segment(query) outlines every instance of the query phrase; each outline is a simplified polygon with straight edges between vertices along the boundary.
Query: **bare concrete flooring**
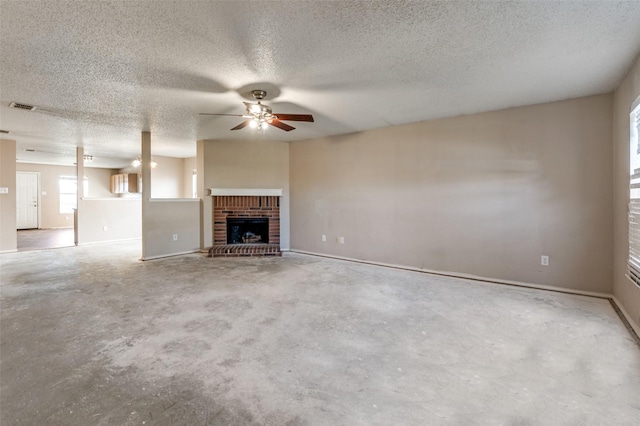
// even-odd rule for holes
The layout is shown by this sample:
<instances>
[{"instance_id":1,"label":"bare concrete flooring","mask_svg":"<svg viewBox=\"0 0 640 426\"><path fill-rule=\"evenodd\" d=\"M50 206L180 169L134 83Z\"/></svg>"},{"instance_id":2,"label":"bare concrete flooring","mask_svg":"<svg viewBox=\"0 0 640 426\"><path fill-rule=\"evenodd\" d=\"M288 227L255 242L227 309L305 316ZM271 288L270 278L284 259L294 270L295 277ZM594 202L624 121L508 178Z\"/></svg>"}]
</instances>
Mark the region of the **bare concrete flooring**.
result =
<instances>
[{"instance_id":1,"label":"bare concrete flooring","mask_svg":"<svg viewBox=\"0 0 640 426\"><path fill-rule=\"evenodd\" d=\"M0 424L5 425L621 425L640 425L640 350L606 300L475 282L294 254L265 259L209 259L197 254L146 262L138 261L139 243L120 243L1 255Z\"/></svg>"}]
</instances>

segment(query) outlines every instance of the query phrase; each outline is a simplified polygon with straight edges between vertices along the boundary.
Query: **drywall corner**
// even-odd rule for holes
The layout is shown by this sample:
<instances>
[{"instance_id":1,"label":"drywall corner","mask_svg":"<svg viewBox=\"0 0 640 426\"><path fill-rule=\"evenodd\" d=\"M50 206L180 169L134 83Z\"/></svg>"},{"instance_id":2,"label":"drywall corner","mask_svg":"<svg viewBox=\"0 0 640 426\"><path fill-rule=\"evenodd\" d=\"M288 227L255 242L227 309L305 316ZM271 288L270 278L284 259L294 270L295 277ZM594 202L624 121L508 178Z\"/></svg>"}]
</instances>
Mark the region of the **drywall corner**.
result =
<instances>
[{"instance_id":1,"label":"drywall corner","mask_svg":"<svg viewBox=\"0 0 640 426\"><path fill-rule=\"evenodd\" d=\"M17 247L16 214L16 142L13 140L0 139L0 252L6 252L15 251Z\"/></svg>"}]
</instances>

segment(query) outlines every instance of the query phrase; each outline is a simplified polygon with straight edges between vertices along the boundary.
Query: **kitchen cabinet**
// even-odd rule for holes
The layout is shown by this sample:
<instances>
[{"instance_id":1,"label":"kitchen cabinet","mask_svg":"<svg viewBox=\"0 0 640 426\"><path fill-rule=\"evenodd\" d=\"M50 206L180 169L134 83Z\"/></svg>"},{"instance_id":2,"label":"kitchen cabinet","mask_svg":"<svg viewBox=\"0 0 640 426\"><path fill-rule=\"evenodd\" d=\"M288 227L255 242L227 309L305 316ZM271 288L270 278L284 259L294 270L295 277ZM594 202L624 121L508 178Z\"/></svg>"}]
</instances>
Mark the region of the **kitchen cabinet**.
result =
<instances>
[{"instance_id":1,"label":"kitchen cabinet","mask_svg":"<svg viewBox=\"0 0 640 426\"><path fill-rule=\"evenodd\" d=\"M111 192L117 194L132 193L136 193L140 192L141 187L140 182L139 175L135 173L120 173L122 174L111 175Z\"/></svg>"}]
</instances>

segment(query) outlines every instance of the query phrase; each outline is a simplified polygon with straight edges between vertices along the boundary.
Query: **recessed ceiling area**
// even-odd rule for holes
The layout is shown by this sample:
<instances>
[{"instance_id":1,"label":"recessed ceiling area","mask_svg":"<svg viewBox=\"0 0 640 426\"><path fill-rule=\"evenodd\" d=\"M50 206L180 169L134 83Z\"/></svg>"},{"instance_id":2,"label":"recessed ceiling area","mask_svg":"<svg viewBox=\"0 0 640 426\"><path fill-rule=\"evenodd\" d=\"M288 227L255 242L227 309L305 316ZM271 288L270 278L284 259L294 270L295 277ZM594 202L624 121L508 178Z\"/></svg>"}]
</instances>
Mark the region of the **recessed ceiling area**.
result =
<instances>
[{"instance_id":1,"label":"recessed ceiling area","mask_svg":"<svg viewBox=\"0 0 640 426\"><path fill-rule=\"evenodd\" d=\"M566 99L613 91L640 50L640 1L434 2L363 1L323 2L203 2L181 1L145 2L51 2L2 0L0 20L0 128L11 133L2 137L17 140L18 161L69 162L78 146L94 157L94 164L125 167L140 151L140 132L151 131L154 156L194 157L198 139L304 140L444 117ZM314 123L296 123L296 131L284 132L278 129L229 131L240 122L234 117L198 115L202 113L241 114L252 89L267 90L265 101L276 112L314 115ZM11 102L36 106L34 111L8 107Z\"/></svg>"}]
</instances>

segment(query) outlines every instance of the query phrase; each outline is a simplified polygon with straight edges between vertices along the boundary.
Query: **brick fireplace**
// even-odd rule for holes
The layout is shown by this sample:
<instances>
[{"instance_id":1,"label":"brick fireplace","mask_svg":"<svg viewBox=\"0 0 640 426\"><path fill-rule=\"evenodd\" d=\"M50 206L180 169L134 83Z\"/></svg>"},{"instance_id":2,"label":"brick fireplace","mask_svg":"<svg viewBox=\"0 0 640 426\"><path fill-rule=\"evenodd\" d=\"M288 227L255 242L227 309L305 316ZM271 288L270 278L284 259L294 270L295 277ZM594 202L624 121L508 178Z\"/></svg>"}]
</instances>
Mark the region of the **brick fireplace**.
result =
<instances>
[{"instance_id":1,"label":"brick fireplace","mask_svg":"<svg viewBox=\"0 0 640 426\"><path fill-rule=\"evenodd\" d=\"M213 246L210 250L211 257L269 256L280 256L280 197L268 195L217 195L213 194Z\"/></svg>"}]
</instances>

